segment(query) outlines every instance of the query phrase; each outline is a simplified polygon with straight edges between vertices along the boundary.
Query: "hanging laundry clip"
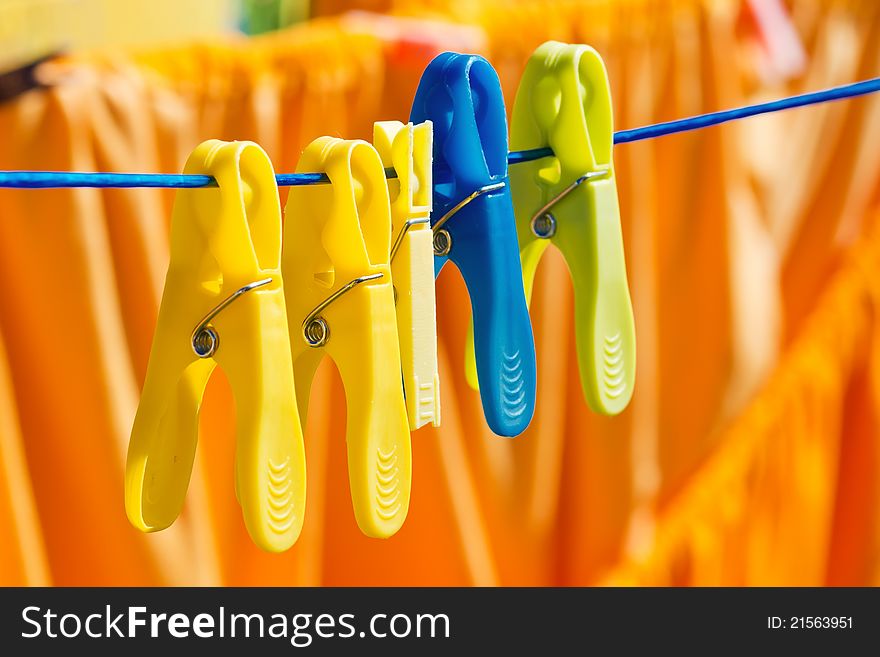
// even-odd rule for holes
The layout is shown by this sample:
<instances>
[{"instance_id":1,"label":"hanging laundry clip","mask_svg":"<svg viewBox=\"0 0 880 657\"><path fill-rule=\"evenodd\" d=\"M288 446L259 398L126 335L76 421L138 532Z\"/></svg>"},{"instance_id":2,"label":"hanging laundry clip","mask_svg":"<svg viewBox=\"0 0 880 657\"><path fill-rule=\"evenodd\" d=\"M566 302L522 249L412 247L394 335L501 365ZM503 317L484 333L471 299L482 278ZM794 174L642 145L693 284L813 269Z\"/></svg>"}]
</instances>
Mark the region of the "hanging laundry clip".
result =
<instances>
[{"instance_id":1,"label":"hanging laundry clip","mask_svg":"<svg viewBox=\"0 0 880 657\"><path fill-rule=\"evenodd\" d=\"M314 374L325 353L334 360L346 390L348 470L355 517L362 532L373 537L391 537L401 526L408 512L411 477L411 443L401 380L401 365L390 263L391 217L389 197L382 160L368 142L321 137L307 147L298 165L300 170L326 172L330 185L292 188L287 202L282 271L287 282L285 289L288 312L302 325L291 329L290 340L298 403L305 419Z\"/></svg>"},{"instance_id":2,"label":"hanging laundry clip","mask_svg":"<svg viewBox=\"0 0 880 657\"><path fill-rule=\"evenodd\" d=\"M534 411L536 379L534 341L524 290L508 176L506 115L498 76L483 57L446 52L433 59L421 77L410 118L415 122L430 120L434 123L433 198L432 225L436 275L450 259L459 268L469 291L475 327L476 365L484 413L490 428L498 435L516 436L529 425Z\"/></svg>"},{"instance_id":3,"label":"hanging laundry clip","mask_svg":"<svg viewBox=\"0 0 880 657\"><path fill-rule=\"evenodd\" d=\"M386 168L393 167L398 177L387 180L391 202L392 232L396 235L390 251L391 273L394 287L403 381L410 429L415 430L428 423L440 426L440 392L438 368L434 269L430 215L432 204L432 144L433 128L430 121L416 125L388 121L374 123L374 145Z\"/></svg>"},{"instance_id":4,"label":"hanging laundry clip","mask_svg":"<svg viewBox=\"0 0 880 657\"><path fill-rule=\"evenodd\" d=\"M284 551L296 541L303 523L306 491L304 444L296 404L281 270L281 218L273 168L265 152L253 143L211 140L197 147L186 164L185 173L213 175L219 186L203 190L181 190L175 201L171 231L171 258L140 404L131 433L126 472L126 511L131 522L142 531L158 531L174 523L183 505L196 451L199 410L207 381L217 364L225 371L235 398L237 418L235 488L248 531L257 545L269 551Z\"/></svg>"},{"instance_id":5,"label":"hanging laundry clip","mask_svg":"<svg viewBox=\"0 0 880 657\"><path fill-rule=\"evenodd\" d=\"M613 135L611 96L606 70L599 54L589 46L547 42L537 49L528 62L517 93L511 120L511 147L515 149L551 148L554 155L516 166L510 175L526 291L530 298L537 265L549 243L560 249L567 263L574 286L577 353L584 397L595 412L617 414L627 406L633 392L636 358L635 328L626 272L619 207L612 157Z\"/></svg>"}]
</instances>

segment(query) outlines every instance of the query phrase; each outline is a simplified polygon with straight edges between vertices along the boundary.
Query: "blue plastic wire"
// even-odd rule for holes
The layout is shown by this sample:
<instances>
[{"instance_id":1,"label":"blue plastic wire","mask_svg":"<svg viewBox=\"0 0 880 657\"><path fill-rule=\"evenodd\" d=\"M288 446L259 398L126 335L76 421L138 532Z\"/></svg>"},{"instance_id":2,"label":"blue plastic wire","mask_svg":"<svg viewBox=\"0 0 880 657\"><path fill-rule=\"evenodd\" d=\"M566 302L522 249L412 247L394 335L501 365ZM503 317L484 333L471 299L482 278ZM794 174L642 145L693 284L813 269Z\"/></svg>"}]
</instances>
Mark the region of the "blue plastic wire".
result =
<instances>
[{"instance_id":1,"label":"blue plastic wire","mask_svg":"<svg viewBox=\"0 0 880 657\"><path fill-rule=\"evenodd\" d=\"M614 132L614 144L629 143L708 127L757 115L860 96L880 91L880 77L763 103ZM150 187L173 188L195 188L216 186L216 181L211 176L190 174L114 173L65 172L52 171L0 171L0 187L35 189L79 187L116 188ZM327 175L318 173L276 174L278 186L295 186L328 183ZM531 161L554 155L550 147L510 152L508 161L512 165ZM386 169L386 177L397 177L394 169Z\"/></svg>"},{"instance_id":2,"label":"blue plastic wire","mask_svg":"<svg viewBox=\"0 0 880 657\"><path fill-rule=\"evenodd\" d=\"M867 80L763 103L696 116L618 132L614 136L614 144L628 143L712 126L757 115L860 96L880 91L880 77Z\"/></svg>"},{"instance_id":3,"label":"blue plastic wire","mask_svg":"<svg viewBox=\"0 0 880 657\"><path fill-rule=\"evenodd\" d=\"M64 188L71 187L129 188L138 187L185 188L196 188L216 186L216 182L213 177L205 175L181 174L98 173L50 171L0 171L0 187L31 189Z\"/></svg>"}]
</instances>

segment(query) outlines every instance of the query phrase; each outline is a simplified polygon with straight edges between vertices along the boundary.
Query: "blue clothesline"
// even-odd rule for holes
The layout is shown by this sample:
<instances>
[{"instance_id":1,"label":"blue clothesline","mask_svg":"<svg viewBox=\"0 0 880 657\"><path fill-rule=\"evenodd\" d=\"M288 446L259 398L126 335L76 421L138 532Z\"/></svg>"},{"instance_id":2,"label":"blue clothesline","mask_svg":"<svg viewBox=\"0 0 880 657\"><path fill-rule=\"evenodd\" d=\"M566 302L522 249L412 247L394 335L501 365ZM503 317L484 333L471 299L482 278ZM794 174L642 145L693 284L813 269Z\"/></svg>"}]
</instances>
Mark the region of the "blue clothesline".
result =
<instances>
[{"instance_id":1,"label":"blue clothesline","mask_svg":"<svg viewBox=\"0 0 880 657\"><path fill-rule=\"evenodd\" d=\"M614 144L629 143L708 127L757 115L860 96L880 91L880 77L763 103L726 110L615 132ZM189 174L116 173L40 171L0 171L0 187L36 189L79 187L112 188L156 187L165 188L197 188L217 185L212 176ZM322 173L276 174L277 186L297 186L326 183L330 180ZM554 155L549 147L511 152L507 161L512 165L535 160ZM397 177L393 169L385 169L388 178Z\"/></svg>"}]
</instances>

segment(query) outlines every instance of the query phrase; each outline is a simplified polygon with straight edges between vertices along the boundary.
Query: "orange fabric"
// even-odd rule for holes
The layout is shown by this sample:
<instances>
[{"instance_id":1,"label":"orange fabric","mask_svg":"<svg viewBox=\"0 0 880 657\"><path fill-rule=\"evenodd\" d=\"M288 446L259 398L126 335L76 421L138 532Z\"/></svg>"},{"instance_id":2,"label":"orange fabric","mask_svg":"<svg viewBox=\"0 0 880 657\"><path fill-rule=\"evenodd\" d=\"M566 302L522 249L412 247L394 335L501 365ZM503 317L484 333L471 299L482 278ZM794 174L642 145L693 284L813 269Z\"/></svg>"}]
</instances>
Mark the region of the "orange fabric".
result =
<instances>
[{"instance_id":1,"label":"orange fabric","mask_svg":"<svg viewBox=\"0 0 880 657\"><path fill-rule=\"evenodd\" d=\"M331 364L322 366L313 388L306 430L309 505L300 541L285 555L262 554L247 538L232 490L234 409L227 381L217 374L206 392L196 466L183 516L166 532L145 536L128 526L121 503L124 454L143 378L168 256L167 231L172 192L165 190L0 190L0 279L7 282L0 308L0 473L0 520L11 518L13 540L0 549L0 583L111 584L306 584L577 585L601 583L760 584L880 583L877 550L877 354L873 316L880 238L870 231L871 204L880 200L880 98L865 98L617 148L615 157L639 344L638 384L631 408L615 419L592 415L582 399L574 353L571 288L564 262L553 252L540 265L531 309L538 356L538 403L532 427L515 441L497 438L486 429L478 397L463 381L463 355L469 308L459 274L447 268L437 281L443 425L414 432L412 508L403 530L387 541L368 539L357 531L348 494L342 386ZM124 58L96 54L71 57L59 67L59 84L0 107L0 168L178 172L187 153L205 138L256 140L267 150L279 172L293 171L301 148L321 134L369 138L374 119L405 119L420 72L435 47L406 48L373 21L343 17L316 21L259 39L197 44ZM709 0L634 2L392 2L397 11L470 20L485 38L474 40L498 69L509 107L527 56L545 38L591 43L603 53L613 82L617 127L626 128L877 75L880 9L841 1L796 0L793 14L811 57L806 75L771 90L759 88L743 47L734 3Z\"/></svg>"},{"instance_id":2,"label":"orange fabric","mask_svg":"<svg viewBox=\"0 0 880 657\"><path fill-rule=\"evenodd\" d=\"M615 584L680 585L776 585L873 584L878 542L876 512L877 497L876 396L876 357L864 362L864 353L877 353L880 280L880 232L876 231L850 254L828 285L767 386L719 441L720 446L662 510L654 546L649 557L619 566L606 581Z\"/></svg>"},{"instance_id":3,"label":"orange fabric","mask_svg":"<svg viewBox=\"0 0 880 657\"><path fill-rule=\"evenodd\" d=\"M3 220L0 224L0 278L14 282L0 307L0 318L29 471L46 546L53 584L114 584L122 580L143 584L168 582L164 573L173 573L185 558L173 559L174 549L160 557L163 548L171 548L184 529L184 524L156 542L134 534L121 516L118 501L127 434L138 396L130 367L108 227L103 221L101 193L80 188L29 195L8 189L0 192ZM5 169L45 168L62 170L95 169L89 122L90 91L87 84L46 94L29 94L20 102L0 109L0 126L5 137L0 148L0 166ZM130 214L112 217L119 223L136 223ZM137 249L137 232L132 230L130 246Z\"/></svg>"},{"instance_id":4,"label":"orange fabric","mask_svg":"<svg viewBox=\"0 0 880 657\"><path fill-rule=\"evenodd\" d=\"M33 492L25 459L17 417L14 389L6 367L6 354L0 339L0 476L0 482L0 522L4 528L4 540L0 542L0 586L46 586L49 582L48 566L33 498Z\"/></svg>"}]
</instances>

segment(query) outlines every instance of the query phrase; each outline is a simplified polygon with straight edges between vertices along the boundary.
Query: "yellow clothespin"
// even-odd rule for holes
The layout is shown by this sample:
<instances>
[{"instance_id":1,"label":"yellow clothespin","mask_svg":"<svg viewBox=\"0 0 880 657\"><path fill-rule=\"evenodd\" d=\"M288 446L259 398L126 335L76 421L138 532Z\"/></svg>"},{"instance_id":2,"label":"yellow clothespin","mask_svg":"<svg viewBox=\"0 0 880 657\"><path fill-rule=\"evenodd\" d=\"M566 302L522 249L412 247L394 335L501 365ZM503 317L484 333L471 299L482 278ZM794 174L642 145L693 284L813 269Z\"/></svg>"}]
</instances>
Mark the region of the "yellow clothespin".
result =
<instances>
[{"instance_id":1,"label":"yellow clothespin","mask_svg":"<svg viewBox=\"0 0 880 657\"><path fill-rule=\"evenodd\" d=\"M288 312L290 316L291 343L299 408L305 413L315 372L325 352L335 361L346 390L348 470L355 516L361 531L372 537L389 537L400 528L408 512L411 476L411 443L401 380L400 354L390 266L391 220L389 196L382 162L376 150L368 142L322 137L311 143L301 157L297 171L326 172L332 184L292 187L285 212L283 271Z\"/></svg>"},{"instance_id":2,"label":"yellow clothespin","mask_svg":"<svg viewBox=\"0 0 880 657\"><path fill-rule=\"evenodd\" d=\"M613 129L611 94L606 71L599 53L587 46L550 42L542 44L532 55L523 74L512 111L510 148L515 151L550 147L555 155L512 167L510 176L527 297L531 295L532 285L539 260L548 245L552 242L564 255L574 284L577 351L584 395L592 410L606 414L617 414L627 406L634 387L636 352L634 323L626 273L619 208L612 153Z\"/></svg>"},{"instance_id":3,"label":"yellow clothespin","mask_svg":"<svg viewBox=\"0 0 880 657\"><path fill-rule=\"evenodd\" d=\"M296 541L303 523L306 489L304 444L295 398L285 301L280 268L281 226L280 204L272 164L262 149L254 143L211 140L198 146L187 161L184 173L212 175L217 181L217 188L179 190L175 201L171 230L171 257L143 391L131 435L126 472L126 511L131 522L142 531L158 531L172 524L181 511L190 477L197 443L199 410L205 386L216 365L224 370L235 396L237 420L235 488L249 533L257 545L269 551L284 551Z\"/></svg>"},{"instance_id":4,"label":"yellow clothespin","mask_svg":"<svg viewBox=\"0 0 880 657\"><path fill-rule=\"evenodd\" d=\"M392 224L391 270L395 296L403 380L410 429L415 430L430 422L435 426L440 425L440 393L438 372L434 262L430 216L432 201L432 125L429 121L417 125L387 121L374 123L374 145L385 167L395 169L398 177L388 179Z\"/></svg>"}]
</instances>

